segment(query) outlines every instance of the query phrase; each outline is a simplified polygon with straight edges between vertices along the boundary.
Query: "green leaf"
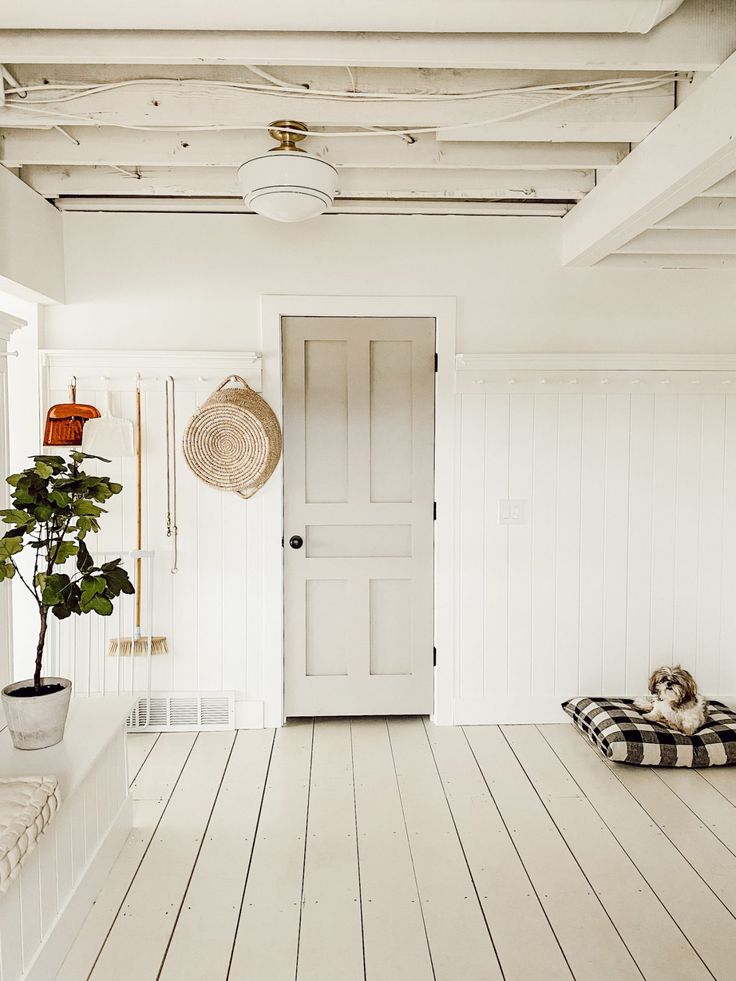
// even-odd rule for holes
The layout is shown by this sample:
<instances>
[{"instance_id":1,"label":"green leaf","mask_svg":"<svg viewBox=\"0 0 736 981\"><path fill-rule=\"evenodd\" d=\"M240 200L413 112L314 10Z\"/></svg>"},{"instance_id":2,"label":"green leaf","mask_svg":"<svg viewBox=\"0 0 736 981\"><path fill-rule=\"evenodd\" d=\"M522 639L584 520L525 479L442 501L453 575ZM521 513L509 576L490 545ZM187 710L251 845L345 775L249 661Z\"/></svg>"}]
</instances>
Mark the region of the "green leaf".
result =
<instances>
[{"instance_id":1,"label":"green leaf","mask_svg":"<svg viewBox=\"0 0 736 981\"><path fill-rule=\"evenodd\" d=\"M108 486L112 494L116 495L122 492L123 488L121 484L114 482L110 482Z\"/></svg>"},{"instance_id":2,"label":"green leaf","mask_svg":"<svg viewBox=\"0 0 736 981\"><path fill-rule=\"evenodd\" d=\"M82 603L89 603L95 596L104 594L107 588L106 579L102 576L96 577L85 577L80 581L81 595L81 599Z\"/></svg>"},{"instance_id":3,"label":"green leaf","mask_svg":"<svg viewBox=\"0 0 736 981\"><path fill-rule=\"evenodd\" d=\"M6 481L10 486L15 487L19 483L22 478L22 474L14 474L7 477Z\"/></svg>"},{"instance_id":4,"label":"green leaf","mask_svg":"<svg viewBox=\"0 0 736 981\"><path fill-rule=\"evenodd\" d=\"M57 489L49 492L48 498L51 503L55 504L60 508L66 508L71 503L71 499L70 495Z\"/></svg>"},{"instance_id":5,"label":"green leaf","mask_svg":"<svg viewBox=\"0 0 736 981\"><path fill-rule=\"evenodd\" d=\"M54 473L54 468L48 464L40 460L36 462L35 471L41 478L46 479L50 478Z\"/></svg>"},{"instance_id":6,"label":"green leaf","mask_svg":"<svg viewBox=\"0 0 736 981\"><path fill-rule=\"evenodd\" d=\"M5 537L0 540L0 561L5 561L14 555L22 551L23 547L22 540L18 537Z\"/></svg>"},{"instance_id":7,"label":"green leaf","mask_svg":"<svg viewBox=\"0 0 736 981\"><path fill-rule=\"evenodd\" d=\"M89 604L84 604L80 603L80 608L83 612L87 612L87 610L83 608L88 605L89 609L90 610L95 612L102 616L110 616L113 612L113 604L107 597L100 595L93 597Z\"/></svg>"},{"instance_id":8,"label":"green leaf","mask_svg":"<svg viewBox=\"0 0 736 981\"><path fill-rule=\"evenodd\" d=\"M105 510L90 501L82 499L74 503L73 508L73 512L75 515L84 516L99 517Z\"/></svg>"},{"instance_id":9,"label":"green leaf","mask_svg":"<svg viewBox=\"0 0 736 981\"><path fill-rule=\"evenodd\" d=\"M119 567L109 570L102 569L107 584L107 588L113 597L117 597L121 592L130 595L135 594L135 589L129 578L127 571Z\"/></svg>"},{"instance_id":10,"label":"green leaf","mask_svg":"<svg viewBox=\"0 0 736 981\"><path fill-rule=\"evenodd\" d=\"M0 514L5 524L12 524L16 526L26 526L34 523L34 516L23 510L17 509L1 509Z\"/></svg>"},{"instance_id":11,"label":"green leaf","mask_svg":"<svg viewBox=\"0 0 736 981\"><path fill-rule=\"evenodd\" d=\"M69 541L62 541L53 552L52 559L54 565L60 565L64 563L70 558L77 554L78 550L78 546L76 543Z\"/></svg>"},{"instance_id":12,"label":"green leaf","mask_svg":"<svg viewBox=\"0 0 736 981\"><path fill-rule=\"evenodd\" d=\"M52 516L55 510L48 504L42 504L33 509L33 515L38 522L47 522Z\"/></svg>"},{"instance_id":13,"label":"green leaf","mask_svg":"<svg viewBox=\"0 0 736 981\"><path fill-rule=\"evenodd\" d=\"M77 560L77 567L80 572L85 574L94 568L94 562L85 543L80 540L78 545Z\"/></svg>"},{"instance_id":14,"label":"green leaf","mask_svg":"<svg viewBox=\"0 0 736 981\"><path fill-rule=\"evenodd\" d=\"M44 605L53 607L65 603L67 598L66 593L70 583L70 577L65 574L52 574L47 576L45 582L42 594L42 601Z\"/></svg>"}]
</instances>

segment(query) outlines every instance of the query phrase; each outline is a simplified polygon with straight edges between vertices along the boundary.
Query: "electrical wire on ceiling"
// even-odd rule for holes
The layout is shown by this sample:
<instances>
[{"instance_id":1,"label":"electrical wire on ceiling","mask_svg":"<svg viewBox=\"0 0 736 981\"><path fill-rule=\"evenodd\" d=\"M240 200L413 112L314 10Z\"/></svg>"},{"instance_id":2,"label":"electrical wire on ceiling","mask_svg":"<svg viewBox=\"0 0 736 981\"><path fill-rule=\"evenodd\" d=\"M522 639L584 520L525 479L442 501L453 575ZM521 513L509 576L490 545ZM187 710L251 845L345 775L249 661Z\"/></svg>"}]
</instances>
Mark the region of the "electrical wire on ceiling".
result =
<instances>
[{"instance_id":1,"label":"electrical wire on ceiling","mask_svg":"<svg viewBox=\"0 0 736 981\"><path fill-rule=\"evenodd\" d=\"M678 72L667 72L656 75L576 81L456 92L413 92L356 90L354 83L350 90L315 89L301 84L284 82L264 72L264 76L272 79L274 84L213 80L154 78L131 79L99 84L63 82L53 82L32 86L6 87L5 94L9 104L21 108L12 96L20 97L22 93L62 91L68 94L47 98L24 99L23 106L60 104L128 87L153 85L185 87L193 90L228 89L259 94L345 101L443 102L448 101L465 101L506 96L575 90L581 96L605 93L616 94L655 88L674 83L679 77Z\"/></svg>"},{"instance_id":2,"label":"electrical wire on ceiling","mask_svg":"<svg viewBox=\"0 0 736 981\"><path fill-rule=\"evenodd\" d=\"M306 135L315 135L324 139L346 137L381 136L411 136L480 127L508 121L541 111L571 100L597 95L613 95L652 90L673 84L679 77L678 72L667 72L653 76L601 79L466 92L425 93L375 92L309 89L284 83L272 76L273 84L265 85L245 82L161 79L135 79L97 85L85 83L52 83L36 86L23 86L22 91L27 94L21 99L21 89L6 89L6 107L58 119L58 124L84 123L138 131L180 131L192 132L233 130L252 131L266 131L269 126L216 123L201 125L136 125L98 116L94 112L78 114L51 108L76 100L131 86L152 85L167 85L191 88L193 92L207 93L213 89L232 89L237 91L285 97L350 101L357 99L364 103L380 101L405 102L432 102L463 101L522 95L548 95L553 97L542 102L526 105L512 112L473 121L439 125L401 128L362 128L358 130L306 131ZM68 94L48 98L32 98L32 92L62 91ZM293 132L286 127L283 132Z\"/></svg>"}]
</instances>

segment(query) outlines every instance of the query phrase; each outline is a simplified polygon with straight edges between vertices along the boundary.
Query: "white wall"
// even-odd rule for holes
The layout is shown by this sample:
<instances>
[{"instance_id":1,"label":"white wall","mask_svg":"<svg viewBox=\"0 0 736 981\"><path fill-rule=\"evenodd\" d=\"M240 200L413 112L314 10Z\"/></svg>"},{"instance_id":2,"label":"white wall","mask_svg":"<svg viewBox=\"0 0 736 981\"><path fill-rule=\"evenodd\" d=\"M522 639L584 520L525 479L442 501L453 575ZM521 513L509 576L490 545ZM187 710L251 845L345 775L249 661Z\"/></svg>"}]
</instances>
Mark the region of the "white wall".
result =
<instances>
[{"instance_id":1,"label":"white wall","mask_svg":"<svg viewBox=\"0 0 736 981\"><path fill-rule=\"evenodd\" d=\"M704 558L720 534L717 524L700 519L712 514L711 484L682 485L692 473L681 454L676 465L664 458L656 475L656 493L666 501L664 516L681 530L676 572L666 548L674 525L659 524L662 552L630 568L627 551L640 549L653 476L641 477L637 454L647 455L655 408L628 395L601 408L600 396L569 398L458 396L458 470L462 509L456 530L459 537L457 626L456 719L478 721L547 719L560 698L582 688L639 689L651 660L696 649L704 683L716 692L736 683L719 660L731 634L724 633L715 656L710 645L717 617L711 590L726 599L736 586L736 568ZM259 300L261 294L437 295L458 297L458 352L736 352L732 320L735 281L732 273L560 269L558 256L560 224L556 219L397 217L330 217L299 226L282 226L249 216L64 214L68 305L46 308L42 345L61 348L259 350ZM678 404L669 428L655 430L664 454L689 439L698 462L706 450L696 426L722 410L719 402L692 400ZM250 646L241 643L237 674L230 680L242 699L259 700L263 664L257 630ZM531 520L514 546L510 528L499 535L491 529L498 496L527 498ZM249 622L258 617L262 600L250 553L231 594L242 598ZM717 482L736 431L722 423L708 457L708 479ZM582 454L591 453L589 481L580 482L566 464ZM190 533L207 544L207 513L192 513ZM657 621L636 600L656 583ZM199 651L198 672L190 681L212 687L205 651ZM559 527L580 535L579 558L566 546ZM221 576L220 548L199 555L217 574ZM512 447L510 483L495 461ZM688 576L694 554L708 575ZM503 621L502 590L510 590L509 621ZM677 611L672 630L663 626L669 611ZM599 438L611 436L601 459ZM674 410L663 402L657 419ZM227 527L218 523L216 536L227 535Z\"/></svg>"}]
</instances>

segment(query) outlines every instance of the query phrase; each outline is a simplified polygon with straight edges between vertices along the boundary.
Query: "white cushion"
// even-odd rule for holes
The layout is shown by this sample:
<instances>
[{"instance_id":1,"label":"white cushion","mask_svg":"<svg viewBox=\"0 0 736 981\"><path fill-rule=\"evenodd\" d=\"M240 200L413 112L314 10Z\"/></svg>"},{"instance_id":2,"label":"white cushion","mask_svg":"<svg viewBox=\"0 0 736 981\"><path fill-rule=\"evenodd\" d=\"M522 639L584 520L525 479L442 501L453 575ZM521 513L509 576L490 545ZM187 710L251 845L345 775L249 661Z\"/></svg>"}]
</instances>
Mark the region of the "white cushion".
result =
<instances>
[{"instance_id":1,"label":"white cushion","mask_svg":"<svg viewBox=\"0 0 736 981\"><path fill-rule=\"evenodd\" d=\"M57 778L49 776L34 777L18 777L0 778L0 892L6 891L10 883L18 874L22 863L35 846L37 840L57 811L60 801Z\"/></svg>"}]
</instances>

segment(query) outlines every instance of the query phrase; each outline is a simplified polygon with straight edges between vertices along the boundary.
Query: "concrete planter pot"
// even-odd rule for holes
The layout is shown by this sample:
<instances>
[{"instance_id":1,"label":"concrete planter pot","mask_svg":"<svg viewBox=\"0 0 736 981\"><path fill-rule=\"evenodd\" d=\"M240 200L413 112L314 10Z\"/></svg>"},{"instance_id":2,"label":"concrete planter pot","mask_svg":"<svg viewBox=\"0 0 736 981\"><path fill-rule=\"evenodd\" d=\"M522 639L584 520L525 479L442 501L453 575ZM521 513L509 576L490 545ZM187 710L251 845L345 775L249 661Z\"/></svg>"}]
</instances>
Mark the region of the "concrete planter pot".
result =
<instances>
[{"instance_id":1,"label":"concrete planter pot","mask_svg":"<svg viewBox=\"0 0 736 981\"><path fill-rule=\"evenodd\" d=\"M13 683L2 689L2 703L14 747L23 750L33 750L46 748L57 744L62 740L72 691L72 682L68 679L53 677L43 677L41 681L42 685L63 685L62 690L35 696L22 697L14 696L10 693L22 688L33 687L33 679Z\"/></svg>"}]
</instances>

